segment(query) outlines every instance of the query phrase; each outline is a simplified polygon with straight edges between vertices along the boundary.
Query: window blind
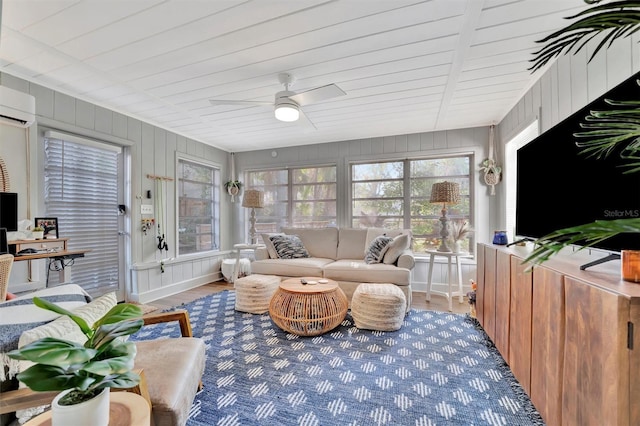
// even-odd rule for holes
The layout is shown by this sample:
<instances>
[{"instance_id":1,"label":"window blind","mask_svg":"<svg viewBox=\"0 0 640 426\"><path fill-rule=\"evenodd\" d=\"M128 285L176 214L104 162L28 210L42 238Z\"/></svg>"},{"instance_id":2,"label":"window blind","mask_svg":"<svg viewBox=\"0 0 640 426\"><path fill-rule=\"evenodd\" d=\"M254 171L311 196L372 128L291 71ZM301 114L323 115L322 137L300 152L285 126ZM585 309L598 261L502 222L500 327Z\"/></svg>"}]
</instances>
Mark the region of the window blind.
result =
<instances>
[{"instance_id":1,"label":"window blind","mask_svg":"<svg viewBox=\"0 0 640 426\"><path fill-rule=\"evenodd\" d=\"M52 138L45 138L45 204L47 217L58 217L59 237L69 238L68 245L69 249L87 249L91 250L85 257L77 260L69 270L70 282L80 285L89 293L94 296L117 290L119 285L119 272L118 199L119 153L111 147L102 148L96 142L90 145ZM54 283L58 278L58 274L50 271L50 283Z\"/></svg>"}]
</instances>

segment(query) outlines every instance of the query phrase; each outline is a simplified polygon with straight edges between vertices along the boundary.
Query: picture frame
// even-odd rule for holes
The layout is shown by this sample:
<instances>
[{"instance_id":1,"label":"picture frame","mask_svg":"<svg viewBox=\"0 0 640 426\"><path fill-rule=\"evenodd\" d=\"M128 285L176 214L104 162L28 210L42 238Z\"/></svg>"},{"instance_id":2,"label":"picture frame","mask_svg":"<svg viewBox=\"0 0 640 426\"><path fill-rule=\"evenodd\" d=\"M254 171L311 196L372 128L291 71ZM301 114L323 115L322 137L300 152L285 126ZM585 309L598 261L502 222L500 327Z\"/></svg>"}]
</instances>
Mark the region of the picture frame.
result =
<instances>
[{"instance_id":1,"label":"picture frame","mask_svg":"<svg viewBox=\"0 0 640 426\"><path fill-rule=\"evenodd\" d=\"M44 239L58 239L59 237L58 219L55 217L39 217L41 218L35 217L35 226L44 228Z\"/></svg>"}]
</instances>

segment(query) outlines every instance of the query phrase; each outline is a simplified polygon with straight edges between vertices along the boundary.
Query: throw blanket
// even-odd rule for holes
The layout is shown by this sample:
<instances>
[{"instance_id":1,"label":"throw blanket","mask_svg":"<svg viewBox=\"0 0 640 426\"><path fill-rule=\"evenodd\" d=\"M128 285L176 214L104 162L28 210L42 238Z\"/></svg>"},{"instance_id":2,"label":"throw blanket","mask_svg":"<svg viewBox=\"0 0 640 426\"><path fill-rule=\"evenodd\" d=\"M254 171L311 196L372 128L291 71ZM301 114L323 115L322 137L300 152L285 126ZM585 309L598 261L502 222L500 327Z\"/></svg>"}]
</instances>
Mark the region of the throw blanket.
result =
<instances>
[{"instance_id":1,"label":"throw blanket","mask_svg":"<svg viewBox=\"0 0 640 426\"><path fill-rule=\"evenodd\" d=\"M0 303L0 359L3 367L0 371L0 382L13 378L18 372L18 361L8 357L7 353L12 350L17 349L20 336L24 331L54 320L59 314L40 308L33 304L33 297L37 296L57 304L66 309L72 310L91 301L91 297L80 286L73 284L67 284L59 286L36 291L9 301Z\"/></svg>"}]
</instances>

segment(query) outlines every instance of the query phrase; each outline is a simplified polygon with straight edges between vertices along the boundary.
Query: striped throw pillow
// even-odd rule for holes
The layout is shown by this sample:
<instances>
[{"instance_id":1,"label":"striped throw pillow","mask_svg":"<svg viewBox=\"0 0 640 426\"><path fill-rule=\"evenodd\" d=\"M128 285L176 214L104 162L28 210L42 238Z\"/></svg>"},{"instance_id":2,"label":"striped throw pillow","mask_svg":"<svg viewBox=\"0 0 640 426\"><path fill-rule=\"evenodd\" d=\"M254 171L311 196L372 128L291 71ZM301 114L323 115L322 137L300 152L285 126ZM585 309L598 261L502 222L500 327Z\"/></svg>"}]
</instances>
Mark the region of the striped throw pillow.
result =
<instances>
[{"instance_id":1,"label":"striped throw pillow","mask_svg":"<svg viewBox=\"0 0 640 426\"><path fill-rule=\"evenodd\" d=\"M379 263L383 261L384 255L393 239L384 235L382 235L375 238L370 244L365 255L365 263L370 264Z\"/></svg>"},{"instance_id":2,"label":"striped throw pillow","mask_svg":"<svg viewBox=\"0 0 640 426\"><path fill-rule=\"evenodd\" d=\"M276 234L268 237L273 244L274 248L277 253L279 258L284 259L307 258L310 256L299 237L295 235Z\"/></svg>"}]
</instances>

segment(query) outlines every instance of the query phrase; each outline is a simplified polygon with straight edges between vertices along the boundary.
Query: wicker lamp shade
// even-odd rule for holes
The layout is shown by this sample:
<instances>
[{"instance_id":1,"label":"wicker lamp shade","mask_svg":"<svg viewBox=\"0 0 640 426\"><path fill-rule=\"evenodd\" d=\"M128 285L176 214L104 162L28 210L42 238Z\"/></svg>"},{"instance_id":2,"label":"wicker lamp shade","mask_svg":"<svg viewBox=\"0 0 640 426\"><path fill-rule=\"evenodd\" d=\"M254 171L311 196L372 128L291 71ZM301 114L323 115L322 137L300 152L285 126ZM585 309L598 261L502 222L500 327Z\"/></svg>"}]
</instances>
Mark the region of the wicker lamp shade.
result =
<instances>
[{"instance_id":1,"label":"wicker lamp shade","mask_svg":"<svg viewBox=\"0 0 640 426\"><path fill-rule=\"evenodd\" d=\"M264 208L264 194L262 191L251 189L246 189L244 195L242 205L243 207L252 208Z\"/></svg>"},{"instance_id":2,"label":"wicker lamp shade","mask_svg":"<svg viewBox=\"0 0 640 426\"><path fill-rule=\"evenodd\" d=\"M458 183L445 181L444 182L434 183L432 187L430 202L433 203L437 203L439 202L453 204L460 202L460 186Z\"/></svg>"}]
</instances>

